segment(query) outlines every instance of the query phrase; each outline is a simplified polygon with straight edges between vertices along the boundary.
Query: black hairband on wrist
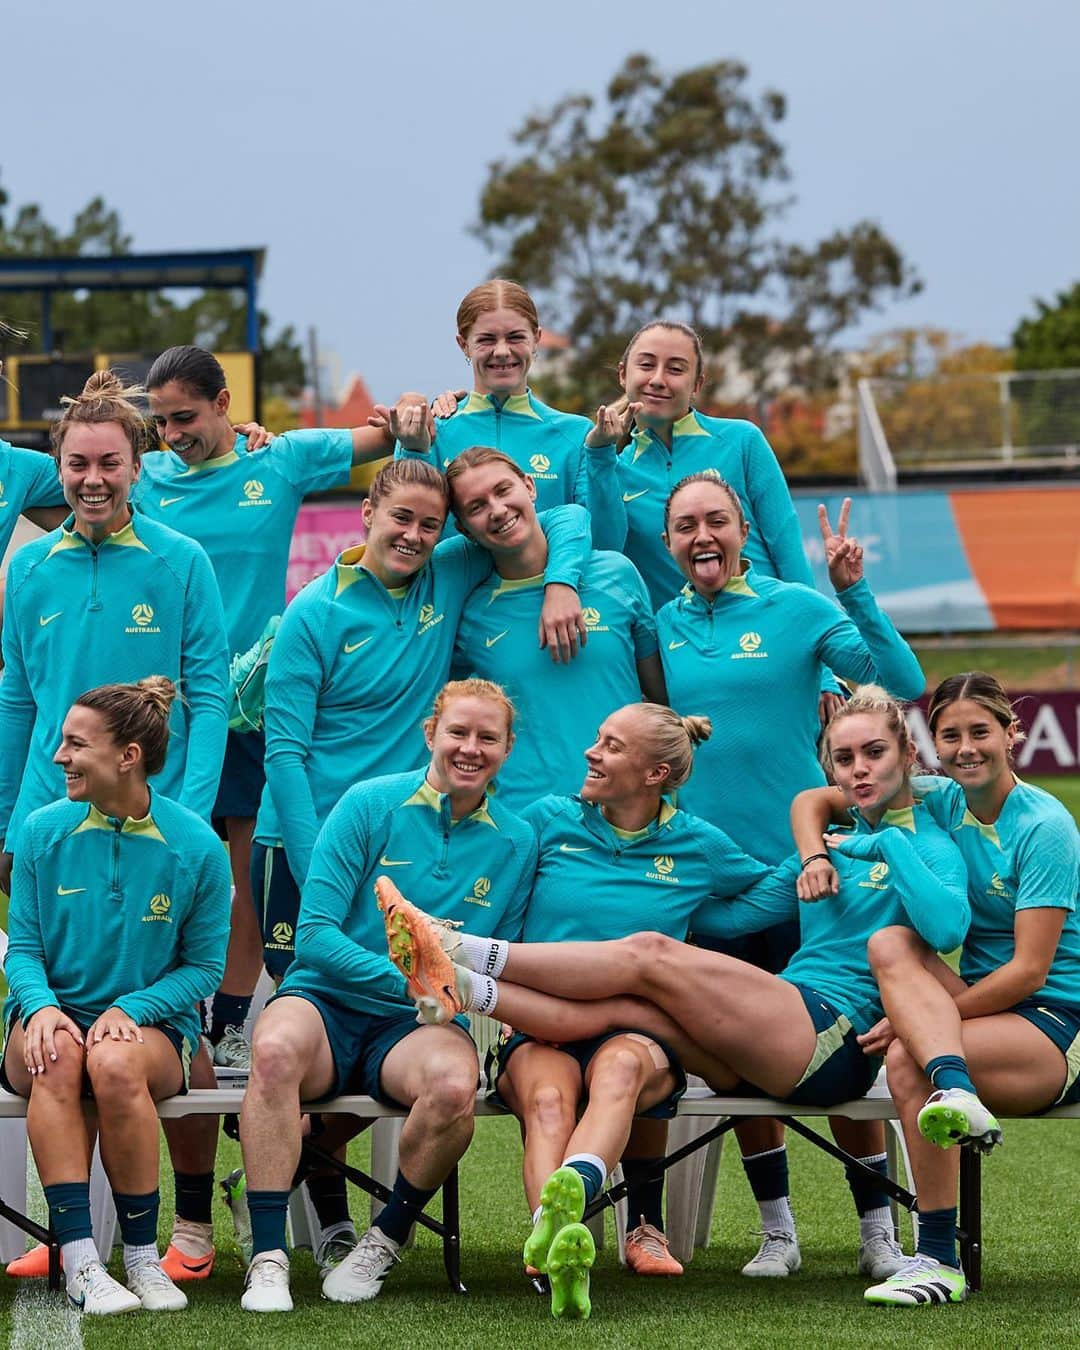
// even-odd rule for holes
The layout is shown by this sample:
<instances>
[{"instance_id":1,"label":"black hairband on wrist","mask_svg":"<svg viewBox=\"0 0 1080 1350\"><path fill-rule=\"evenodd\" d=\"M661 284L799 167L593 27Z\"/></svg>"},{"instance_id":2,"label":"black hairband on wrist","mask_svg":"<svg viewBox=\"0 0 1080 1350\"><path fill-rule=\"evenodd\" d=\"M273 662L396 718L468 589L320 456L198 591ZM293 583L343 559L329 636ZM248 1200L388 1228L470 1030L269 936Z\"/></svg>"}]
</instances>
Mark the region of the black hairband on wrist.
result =
<instances>
[{"instance_id":1,"label":"black hairband on wrist","mask_svg":"<svg viewBox=\"0 0 1080 1350\"><path fill-rule=\"evenodd\" d=\"M810 863L819 860L829 860L829 855L826 851L812 854L801 860L801 870L805 870Z\"/></svg>"}]
</instances>

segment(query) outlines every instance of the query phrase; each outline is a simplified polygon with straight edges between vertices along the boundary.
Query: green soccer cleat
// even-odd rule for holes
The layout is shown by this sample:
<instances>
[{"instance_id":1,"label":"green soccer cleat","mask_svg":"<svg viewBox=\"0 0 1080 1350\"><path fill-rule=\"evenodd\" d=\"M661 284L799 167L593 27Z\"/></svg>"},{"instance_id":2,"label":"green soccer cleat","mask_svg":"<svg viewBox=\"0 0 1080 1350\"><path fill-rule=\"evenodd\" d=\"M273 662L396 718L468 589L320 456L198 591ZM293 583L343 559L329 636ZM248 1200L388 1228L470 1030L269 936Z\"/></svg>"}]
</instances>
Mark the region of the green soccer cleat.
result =
<instances>
[{"instance_id":1,"label":"green soccer cleat","mask_svg":"<svg viewBox=\"0 0 1080 1350\"><path fill-rule=\"evenodd\" d=\"M904 1260L900 1270L888 1280L868 1288L864 1294L865 1301L876 1305L910 1306L964 1302L967 1296L967 1284L962 1270L945 1265L926 1255L917 1254Z\"/></svg>"},{"instance_id":2,"label":"green soccer cleat","mask_svg":"<svg viewBox=\"0 0 1080 1350\"><path fill-rule=\"evenodd\" d=\"M551 1309L553 1317L587 1320L591 1312L590 1287L590 1272L595 1260L595 1245L589 1229L583 1223L572 1223L559 1231L550 1247L547 1267L551 1288Z\"/></svg>"},{"instance_id":3,"label":"green soccer cleat","mask_svg":"<svg viewBox=\"0 0 1080 1350\"><path fill-rule=\"evenodd\" d=\"M552 1173L544 1184L540 1195L541 1212L523 1249L523 1264L542 1273L548 1273L548 1254L557 1234L569 1225L579 1224L585 1209L585 1189L581 1175L571 1167L562 1166Z\"/></svg>"},{"instance_id":4,"label":"green soccer cleat","mask_svg":"<svg viewBox=\"0 0 1080 1350\"><path fill-rule=\"evenodd\" d=\"M972 1144L986 1154L1002 1142L1002 1132L997 1120L976 1096L962 1088L950 1088L933 1093L919 1112L917 1120L919 1130L924 1137L941 1148L948 1148L956 1144Z\"/></svg>"}]
</instances>

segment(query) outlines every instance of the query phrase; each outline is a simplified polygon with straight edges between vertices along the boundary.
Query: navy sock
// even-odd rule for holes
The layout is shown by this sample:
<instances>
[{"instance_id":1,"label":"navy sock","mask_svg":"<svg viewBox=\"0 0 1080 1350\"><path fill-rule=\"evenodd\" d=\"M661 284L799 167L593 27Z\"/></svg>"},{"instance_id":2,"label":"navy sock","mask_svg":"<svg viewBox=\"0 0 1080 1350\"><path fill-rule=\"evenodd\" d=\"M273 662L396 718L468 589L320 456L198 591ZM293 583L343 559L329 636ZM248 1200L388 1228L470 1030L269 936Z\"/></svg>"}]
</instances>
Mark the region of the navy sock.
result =
<instances>
[{"instance_id":1,"label":"navy sock","mask_svg":"<svg viewBox=\"0 0 1080 1350\"><path fill-rule=\"evenodd\" d=\"M122 1238L125 1246L137 1247L156 1246L158 1217L160 1203L159 1190L143 1194L120 1193L114 1190L113 1196Z\"/></svg>"},{"instance_id":2,"label":"navy sock","mask_svg":"<svg viewBox=\"0 0 1080 1350\"><path fill-rule=\"evenodd\" d=\"M306 1181L308 1192L322 1228L326 1229L337 1224L350 1222L350 1218L345 1177L338 1173L308 1175Z\"/></svg>"},{"instance_id":3,"label":"navy sock","mask_svg":"<svg viewBox=\"0 0 1080 1350\"><path fill-rule=\"evenodd\" d=\"M586 1206L598 1195L603 1186L605 1175L594 1164L579 1158L568 1161L562 1165L572 1168L581 1176L584 1185Z\"/></svg>"},{"instance_id":4,"label":"navy sock","mask_svg":"<svg viewBox=\"0 0 1080 1350\"><path fill-rule=\"evenodd\" d=\"M919 1254L928 1256L944 1264L955 1268L959 1267L956 1238L957 1208L944 1209L918 1213L918 1237L917 1250Z\"/></svg>"},{"instance_id":5,"label":"navy sock","mask_svg":"<svg viewBox=\"0 0 1080 1350\"><path fill-rule=\"evenodd\" d=\"M201 1173L188 1173L174 1172L175 1198L175 1216L193 1222L212 1223L212 1204L214 1184L213 1172Z\"/></svg>"},{"instance_id":6,"label":"navy sock","mask_svg":"<svg viewBox=\"0 0 1080 1350\"><path fill-rule=\"evenodd\" d=\"M649 1176L650 1170L661 1161L656 1158L642 1158L628 1159L624 1158L621 1164L624 1178L628 1185L627 1202L630 1229L636 1227L641 1219L662 1232L664 1228L663 1213L663 1199L664 1177L662 1172L652 1180Z\"/></svg>"},{"instance_id":7,"label":"navy sock","mask_svg":"<svg viewBox=\"0 0 1080 1350\"><path fill-rule=\"evenodd\" d=\"M400 1245L405 1242L416 1217L436 1193L438 1188L422 1189L411 1184L398 1170L390 1200L380 1213L375 1224L385 1236Z\"/></svg>"},{"instance_id":8,"label":"navy sock","mask_svg":"<svg viewBox=\"0 0 1080 1350\"><path fill-rule=\"evenodd\" d=\"M954 1088L963 1089L977 1096L975 1087L970 1077L965 1058L957 1055L943 1055L932 1058L925 1066L924 1073L936 1089L942 1090Z\"/></svg>"},{"instance_id":9,"label":"navy sock","mask_svg":"<svg viewBox=\"0 0 1080 1350\"><path fill-rule=\"evenodd\" d=\"M251 1225L253 1257L265 1251L286 1250L286 1222L289 1194L287 1190L250 1190L246 1192Z\"/></svg>"},{"instance_id":10,"label":"navy sock","mask_svg":"<svg viewBox=\"0 0 1080 1350\"><path fill-rule=\"evenodd\" d=\"M889 1206L890 1200L887 1192L849 1163L845 1168L845 1173L859 1216L863 1216L870 1211ZM883 1178L887 1177L887 1161L885 1155L861 1160Z\"/></svg>"},{"instance_id":11,"label":"navy sock","mask_svg":"<svg viewBox=\"0 0 1080 1350\"><path fill-rule=\"evenodd\" d=\"M244 1026L252 1001L252 995L245 996L225 994L220 991L214 995L211 1011L210 1041L215 1044L220 1040L227 1026Z\"/></svg>"},{"instance_id":12,"label":"navy sock","mask_svg":"<svg viewBox=\"0 0 1080 1350\"><path fill-rule=\"evenodd\" d=\"M759 1203L780 1199L789 1195L789 1181L787 1148L782 1146L741 1160L754 1197Z\"/></svg>"},{"instance_id":13,"label":"navy sock","mask_svg":"<svg viewBox=\"0 0 1080 1350\"><path fill-rule=\"evenodd\" d=\"M50 1223L59 1245L93 1237L90 1213L89 1181L82 1182L58 1183L43 1187L48 1207Z\"/></svg>"}]
</instances>

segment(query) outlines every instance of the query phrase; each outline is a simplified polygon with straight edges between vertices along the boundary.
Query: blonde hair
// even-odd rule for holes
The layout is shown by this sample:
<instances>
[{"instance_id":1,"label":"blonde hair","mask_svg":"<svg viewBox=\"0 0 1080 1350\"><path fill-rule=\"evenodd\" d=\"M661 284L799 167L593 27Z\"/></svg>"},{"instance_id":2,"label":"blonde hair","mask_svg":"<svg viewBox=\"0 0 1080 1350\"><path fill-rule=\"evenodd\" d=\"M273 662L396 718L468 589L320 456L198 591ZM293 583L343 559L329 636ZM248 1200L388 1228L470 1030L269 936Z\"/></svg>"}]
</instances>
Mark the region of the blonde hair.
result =
<instances>
[{"instance_id":1,"label":"blonde hair","mask_svg":"<svg viewBox=\"0 0 1080 1350\"><path fill-rule=\"evenodd\" d=\"M145 392L139 385L126 386L115 372L108 369L91 374L78 397L62 397L63 414L52 426L50 434L54 455L59 458L65 436L72 426L117 423L123 431L131 446L134 459L138 461L144 451L151 448L157 440L144 413L132 400Z\"/></svg>"},{"instance_id":2,"label":"blonde hair","mask_svg":"<svg viewBox=\"0 0 1080 1350\"><path fill-rule=\"evenodd\" d=\"M487 446L474 446L463 451L450 461L444 471L449 494L450 508L459 524L464 528L459 509L460 503L458 496L454 489L456 479L471 469L480 467L486 464L499 464L525 482L528 476L518 463L503 452Z\"/></svg>"},{"instance_id":3,"label":"blonde hair","mask_svg":"<svg viewBox=\"0 0 1080 1350\"><path fill-rule=\"evenodd\" d=\"M436 696L431 713L423 725L426 732L432 732L449 703L459 698L473 697L489 700L499 705L505 714L507 739L512 733L516 710L512 701L502 686L492 681L476 677L450 681L441 688Z\"/></svg>"},{"instance_id":4,"label":"blonde hair","mask_svg":"<svg viewBox=\"0 0 1080 1350\"><path fill-rule=\"evenodd\" d=\"M968 700L975 702L994 718L1005 730L1014 729L1014 744L1023 740L1025 735L1006 690L994 676L982 671L970 671L948 677L939 685L930 699L927 710L927 723L932 736L936 733L936 726L941 715L948 706L957 701Z\"/></svg>"},{"instance_id":5,"label":"blonde hair","mask_svg":"<svg viewBox=\"0 0 1080 1350\"><path fill-rule=\"evenodd\" d=\"M516 282L502 278L494 278L471 289L459 304L456 317L457 331L462 338L466 338L482 313L501 308L507 308L519 314L526 320L534 335L539 333L540 327L535 303L527 290Z\"/></svg>"},{"instance_id":6,"label":"blonde hair","mask_svg":"<svg viewBox=\"0 0 1080 1350\"><path fill-rule=\"evenodd\" d=\"M618 711L633 713L642 726L639 739L641 752L650 763L655 765L666 763L669 767L669 774L663 785L665 790L678 788L687 782L693 769L695 747L709 739L712 733L712 723L708 717L694 715L682 716L664 705L646 702L627 705Z\"/></svg>"},{"instance_id":7,"label":"blonde hair","mask_svg":"<svg viewBox=\"0 0 1080 1350\"><path fill-rule=\"evenodd\" d=\"M819 753L820 762L827 775L832 779L833 765L830 734L835 725L847 718L862 714L880 715L884 718L890 732L897 741L902 757L906 759L911 750L913 740L905 717L904 706L883 688L873 683L856 687L852 695L831 717L821 738Z\"/></svg>"},{"instance_id":8,"label":"blonde hair","mask_svg":"<svg viewBox=\"0 0 1080 1350\"><path fill-rule=\"evenodd\" d=\"M141 747L146 775L150 776L160 771L165 762L169 737L169 719L171 706L178 693L175 683L164 676L152 675L131 684L108 684L86 691L75 700L75 705L93 710L100 714L111 737L119 745L137 744Z\"/></svg>"}]
</instances>

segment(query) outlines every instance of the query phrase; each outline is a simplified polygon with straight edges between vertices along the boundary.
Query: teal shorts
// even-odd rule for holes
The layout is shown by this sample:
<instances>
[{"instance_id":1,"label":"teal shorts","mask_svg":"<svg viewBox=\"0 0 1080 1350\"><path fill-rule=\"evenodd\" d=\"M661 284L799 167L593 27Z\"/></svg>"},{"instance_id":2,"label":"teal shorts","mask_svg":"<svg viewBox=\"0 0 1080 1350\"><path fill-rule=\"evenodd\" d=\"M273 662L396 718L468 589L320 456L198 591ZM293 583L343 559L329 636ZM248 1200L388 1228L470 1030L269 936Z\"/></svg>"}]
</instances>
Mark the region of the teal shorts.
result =
<instances>
[{"instance_id":1,"label":"teal shorts","mask_svg":"<svg viewBox=\"0 0 1080 1350\"><path fill-rule=\"evenodd\" d=\"M1055 1100L1042 1109L1046 1111L1058 1106L1070 1105L1080 1101L1080 1009L1031 996L1008 1010L1028 1021L1040 1030L1060 1049L1066 1060L1066 1078L1061 1092Z\"/></svg>"},{"instance_id":2,"label":"teal shorts","mask_svg":"<svg viewBox=\"0 0 1080 1350\"><path fill-rule=\"evenodd\" d=\"M321 1101L347 1093L366 1095L388 1106L407 1109L407 1104L398 1101L381 1088L381 1069L386 1056L403 1039L420 1028L413 1010L404 1010L381 1016L347 1009L321 995L304 990L290 988L274 996L268 1003L280 997L299 997L313 1005L322 1018L334 1065L334 1082ZM449 1025L459 1026L469 1038L467 1019L459 1015Z\"/></svg>"}]
</instances>

